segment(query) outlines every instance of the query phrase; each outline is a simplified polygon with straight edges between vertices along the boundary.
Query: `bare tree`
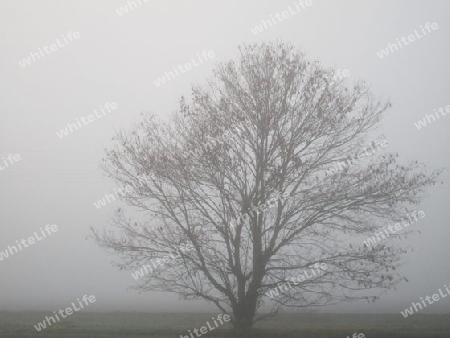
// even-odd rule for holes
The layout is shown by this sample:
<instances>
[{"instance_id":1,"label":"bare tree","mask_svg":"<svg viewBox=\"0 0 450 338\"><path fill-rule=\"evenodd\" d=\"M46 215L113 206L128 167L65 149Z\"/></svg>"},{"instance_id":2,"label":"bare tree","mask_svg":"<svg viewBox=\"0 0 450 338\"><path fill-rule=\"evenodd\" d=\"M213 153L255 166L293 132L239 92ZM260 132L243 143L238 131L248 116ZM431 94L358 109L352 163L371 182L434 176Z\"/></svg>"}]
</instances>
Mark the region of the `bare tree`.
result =
<instances>
[{"instance_id":1,"label":"bare tree","mask_svg":"<svg viewBox=\"0 0 450 338\"><path fill-rule=\"evenodd\" d=\"M129 219L120 208L113 219L116 231L93 232L99 244L118 253L122 258L120 268L134 269L178 251L178 258L167 260L164 266L149 272L137 289L173 292L186 299L203 299L216 305L221 311L231 314L234 327L240 329L251 328L254 322L276 313L279 307L313 307L360 299L375 300L380 291L392 288L404 278L396 272L405 249L397 246L391 237L369 248L355 242L355 238L370 235L389 221L397 219L420 201L427 186L436 182L441 171L427 172L420 163L398 164L397 155L381 153L354 163L331 175L325 173L333 165L358 152L379 122L382 114L391 104L373 98L363 81L349 86L343 79L331 81L335 73L306 58L289 44L278 42L239 47L239 59L218 65L205 86L193 86L191 101L181 98L179 112L170 123L159 122L155 117L143 113L142 122L131 131L118 133L116 148L107 151L103 169L127 192L122 199L144 213L137 221ZM292 284L276 297L269 298L264 295L311 268L316 270L314 275ZM266 304L271 310L258 317L257 312ZM179 250L180 245L190 245L191 250Z\"/></svg>"}]
</instances>

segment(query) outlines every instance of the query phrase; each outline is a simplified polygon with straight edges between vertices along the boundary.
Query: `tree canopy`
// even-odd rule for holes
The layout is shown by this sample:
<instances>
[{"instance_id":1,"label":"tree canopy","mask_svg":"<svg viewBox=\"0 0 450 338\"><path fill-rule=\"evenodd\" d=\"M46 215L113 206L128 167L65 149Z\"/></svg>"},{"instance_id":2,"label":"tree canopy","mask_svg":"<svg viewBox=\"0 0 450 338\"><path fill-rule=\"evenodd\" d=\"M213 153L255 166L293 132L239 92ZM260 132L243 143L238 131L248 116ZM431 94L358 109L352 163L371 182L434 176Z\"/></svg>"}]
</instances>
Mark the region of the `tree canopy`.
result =
<instances>
[{"instance_id":1,"label":"tree canopy","mask_svg":"<svg viewBox=\"0 0 450 338\"><path fill-rule=\"evenodd\" d=\"M234 328L250 328L255 321L276 313L279 307L313 307L360 299L374 300L381 290L392 288L404 278L398 271L405 248L396 246L392 236L370 248L365 247L360 239L371 235L386 224L413 210L423 197L426 187L437 182L440 171L428 173L424 165L415 161L407 164L400 163L398 155L381 150L366 158L354 161L330 175L327 170L360 152L380 123L381 116L390 106L389 102L375 98L363 80L349 85L345 79L336 79L335 71L310 60L290 44L278 41L240 46L238 59L218 64L204 86L193 86L191 99L181 97L178 112L168 124L149 114L143 114L142 120L133 130L120 132L115 136L116 146L108 150L103 169L127 192L122 198L129 205L143 211L140 219L130 219L124 210L118 210L112 220L117 229L93 233L99 244L119 254L122 260L119 267L132 270L177 251L179 258L168 261L162 268L150 272L136 288L143 290L174 292L185 299L202 299L213 303L222 311L231 315ZM272 290L292 281L277 297L266 297ZM270 306L270 311L257 315L264 304ZM178 250L181 245L189 245L193 250ZM291 280L307 273L311 277Z\"/></svg>"}]
</instances>

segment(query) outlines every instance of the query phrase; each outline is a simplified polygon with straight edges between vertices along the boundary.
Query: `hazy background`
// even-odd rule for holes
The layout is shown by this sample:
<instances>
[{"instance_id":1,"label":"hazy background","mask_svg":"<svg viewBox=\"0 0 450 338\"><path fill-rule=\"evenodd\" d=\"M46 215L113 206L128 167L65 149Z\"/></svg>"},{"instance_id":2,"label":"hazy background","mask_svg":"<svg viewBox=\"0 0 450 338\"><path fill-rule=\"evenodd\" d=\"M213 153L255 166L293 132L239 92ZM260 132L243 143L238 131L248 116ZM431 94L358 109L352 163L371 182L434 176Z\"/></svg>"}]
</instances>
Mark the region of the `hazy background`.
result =
<instances>
[{"instance_id":1,"label":"hazy background","mask_svg":"<svg viewBox=\"0 0 450 338\"><path fill-rule=\"evenodd\" d=\"M349 70L351 81L362 78L371 84L374 94L391 98L393 106L385 115L383 131L389 143L388 151L398 151L404 158L425 161L430 169L449 166L450 115L417 130L413 124L436 108L450 104L449 64L450 4L446 1L337 1L313 0L313 5L254 36L250 29L295 4L289 0L265 1L217 1L207 0L183 1L151 0L121 17L114 11L127 3L123 0L104 1L35 1L0 0L0 40L3 47L0 57L0 158L11 153L21 155L21 160L0 172L0 252L49 223L58 225L59 232L0 262L0 310L56 310L67 306L78 297L93 294L98 302L89 306L89 311L198 311L206 309L202 302L184 302L169 294L150 293L140 294L127 288L135 283L129 271L119 271L109 264L117 257L105 253L87 238L90 226L100 229L108 225L108 218L117 202L97 210L92 204L116 186L98 169L104 148L112 144L111 138L116 130L127 127L138 120L140 110L147 110L165 117L176 109L181 95L190 96L190 83L204 83L215 63L237 57L238 44L283 38L327 65ZM425 210L426 217L412 227L423 232L407 240L416 250L407 257L402 272L411 279L373 305L361 302L327 308L326 311L358 312L398 312L423 296L432 294L450 282L449 255L450 231L448 227L450 177L446 171L443 186L430 187L428 197L418 210ZM61 139L56 136L56 132L108 101L117 102L118 109ZM185 63L204 50L214 50L216 57L159 87L152 82L174 66ZM438 22L439 29L382 59L375 54L397 38L411 34L427 22ZM78 31L82 37L24 68L17 63L46 44L50 45L69 31ZM450 297L428 307L421 312L450 312Z\"/></svg>"}]
</instances>

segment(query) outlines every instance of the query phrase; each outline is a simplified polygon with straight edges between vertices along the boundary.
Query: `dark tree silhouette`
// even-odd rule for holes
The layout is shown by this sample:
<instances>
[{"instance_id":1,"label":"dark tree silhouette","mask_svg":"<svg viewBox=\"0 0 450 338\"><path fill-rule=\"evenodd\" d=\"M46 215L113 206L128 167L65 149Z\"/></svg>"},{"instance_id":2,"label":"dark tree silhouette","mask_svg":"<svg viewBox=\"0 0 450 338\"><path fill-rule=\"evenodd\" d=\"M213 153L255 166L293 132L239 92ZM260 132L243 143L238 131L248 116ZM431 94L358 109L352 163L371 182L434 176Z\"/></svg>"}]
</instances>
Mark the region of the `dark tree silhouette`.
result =
<instances>
[{"instance_id":1,"label":"dark tree silhouette","mask_svg":"<svg viewBox=\"0 0 450 338\"><path fill-rule=\"evenodd\" d=\"M223 313L230 313L234 327L238 329L251 328L254 322L276 313L279 307L312 307L359 299L372 300L405 278L396 271L406 250L394 243L392 236L368 249L358 239L373 235L376 230L411 210L423 197L424 189L438 179L440 170L428 174L421 163L398 164L397 155L380 151L361 161L355 161L330 175L326 171L358 152L379 123L381 115L391 104L373 98L363 81L349 86L343 79L333 79L334 71L309 61L289 44L278 42L241 46L238 60L217 65L206 86L193 86L191 101L181 98L179 112L170 123L159 122L151 115L143 114L142 122L131 131L118 133L116 148L107 151L103 169L127 192L122 198L131 206L144 212L138 221L130 219L119 209L113 219L116 231L92 231L99 244L118 253L122 258L120 268L134 269L175 252L179 255L144 277L137 289L173 292L186 299L201 299L214 303ZM264 295L312 268L316 274L295 283L272 299ZM271 309L258 317L257 313L265 303ZM178 250L183 245L189 245L191 250Z\"/></svg>"}]
</instances>

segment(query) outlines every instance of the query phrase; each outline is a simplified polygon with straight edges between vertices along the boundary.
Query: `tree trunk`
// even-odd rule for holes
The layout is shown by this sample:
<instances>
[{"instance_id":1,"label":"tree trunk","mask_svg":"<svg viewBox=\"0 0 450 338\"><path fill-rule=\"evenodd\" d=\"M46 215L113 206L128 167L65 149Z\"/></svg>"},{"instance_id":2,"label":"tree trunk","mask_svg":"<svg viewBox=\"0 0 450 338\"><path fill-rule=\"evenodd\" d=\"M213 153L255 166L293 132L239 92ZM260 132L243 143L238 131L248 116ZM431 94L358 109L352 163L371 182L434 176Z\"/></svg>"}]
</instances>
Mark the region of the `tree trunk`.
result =
<instances>
[{"instance_id":1,"label":"tree trunk","mask_svg":"<svg viewBox=\"0 0 450 338\"><path fill-rule=\"evenodd\" d=\"M238 331L245 331L250 330L253 326L253 322L256 312L258 296L258 289L262 278L261 269L257 269L255 272L254 277L250 283L247 292L244 297L240 300L235 309L233 309L234 320L234 329Z\"/></svg>"},{"instance_id":2,"label":"tree trunk","mask_svg":"<svg viewBox=\"0 0 450 338\"><path fill-rule=\"evenodd\" d=\"M256 302L250 302L246 298L243 303L238 304L237 309L233 310L234 318L234 328L236 331L243 332L250 330L253 326L253 319L255 314L256 306Z\"/></svg>"}]
</instances>

